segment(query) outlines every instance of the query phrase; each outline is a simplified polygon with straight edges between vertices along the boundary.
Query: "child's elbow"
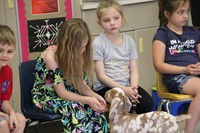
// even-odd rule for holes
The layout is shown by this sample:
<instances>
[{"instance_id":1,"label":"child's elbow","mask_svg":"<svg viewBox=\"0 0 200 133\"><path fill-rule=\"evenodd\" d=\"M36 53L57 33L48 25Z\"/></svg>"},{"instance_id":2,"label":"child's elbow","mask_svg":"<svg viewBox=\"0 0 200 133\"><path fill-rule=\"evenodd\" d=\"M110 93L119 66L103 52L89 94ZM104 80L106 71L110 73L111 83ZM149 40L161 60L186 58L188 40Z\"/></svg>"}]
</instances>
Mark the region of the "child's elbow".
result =
<instances>
[{"instance_id":1,"label":"child's elbow","mask_svg":"<svg viewBox=\"0 0 200 133\"><path fill-rule=\"evenodd\" d=\"M97 76L98 80L101 82L103 82L105 79L105 75L103 74L101 74Z\"/></svg>"}]
</instances>

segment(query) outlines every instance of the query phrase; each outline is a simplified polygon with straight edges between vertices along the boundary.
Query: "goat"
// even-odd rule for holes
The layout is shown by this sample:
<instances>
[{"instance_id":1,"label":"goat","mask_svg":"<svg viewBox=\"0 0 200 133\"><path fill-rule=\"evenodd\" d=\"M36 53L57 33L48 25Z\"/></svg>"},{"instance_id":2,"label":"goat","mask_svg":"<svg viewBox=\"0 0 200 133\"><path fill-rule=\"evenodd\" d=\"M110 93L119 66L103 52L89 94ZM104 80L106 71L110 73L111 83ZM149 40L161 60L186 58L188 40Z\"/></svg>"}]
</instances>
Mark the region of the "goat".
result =
<instances>
[{"instance_id":1,"label":"goat","mask_svg":"<svg viewBox=\"0 0 200 133\"><path fill-rule=\"evenodd\" d=\"M140 114L139 115L135 113L133 114L128 113L132 105L132 104L121 88L114 88L106 92L105 97L106 101L111 104L110 105L109 116L110 128L110 132L113 133L178 133L178 123L180 122L191 118L191 114L183 114L178 116L174 116L168 113L163 111L159 111L151 112Z\"/></svg>"}]
</instances>

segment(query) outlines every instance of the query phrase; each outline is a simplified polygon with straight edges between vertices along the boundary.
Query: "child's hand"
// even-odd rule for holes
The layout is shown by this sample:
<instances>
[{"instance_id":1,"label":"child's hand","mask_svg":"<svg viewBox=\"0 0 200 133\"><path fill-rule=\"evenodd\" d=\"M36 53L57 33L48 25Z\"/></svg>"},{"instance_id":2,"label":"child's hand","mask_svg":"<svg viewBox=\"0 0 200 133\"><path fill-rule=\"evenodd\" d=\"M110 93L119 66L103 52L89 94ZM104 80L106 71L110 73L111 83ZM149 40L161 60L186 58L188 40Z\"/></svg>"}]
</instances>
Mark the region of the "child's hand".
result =
<instances>
[{"instance_id":1,"label":"child's hand","mask_svg":"<svg viewBox=\"0 0 200 133\"><path fill-rule=\"evenodd\" d=\"M105 106L106 104L106 103L105 99L101 96L99 94L95 93L94 97L100 102L102 102Z\"/></svg>"},{"instance_id":2,"label":"child's hand","mask_svg":"<svg viewBox=\"0 0 200 133\"><path fill-rule=\"evenodd\" d=\"M194 68L199 70L200 68L200 62L198 62L192 66L194 67Z\"/></svg>"},{"instance_id":3,"label":"child's hand","mask_svg":"<svg viewBox=\"0 0 200 133\"><path fill-rule=\"evenodd\" d=\"M106 106L106 102L104 98L101 96L97 94L96 93L95 97L101 104L102 106Z\"/></svg>"},{"instance_id":4,"label":"child's hand","mask_svg":"<svg viewBox=\"0 0 200 133\"><path fill-rule=\"evenodd\" d=\"M17 127L19 122L17 118L16 114L13 110L10 114L10 121L9 119L10 124L10 128L11 130L15 130Z\"/></svg>"},{"instance_id":5,"label":"child's hand","mask_svg":"<svg viewBox=\"0 0 200 133\"><path fill-rule=\"evenodd\" d=\"M135 96L139 98L143 97L140 95L139 96L138 90L138 86L131 86L134 92L135 92Z\"/></svg>"},{"instance_id":6,"label":"child's hand","mask_svg":"<svg viewBox=\"0 0 200 133\"><path fill-rule=\"evenodd\" d=\"M126 87L123 89L125 93L129 98L131 101L131 102L138 103L139 103L139 102L138 98L142 97L139 95L137 90L135 90L136 88L133 89L132 87Z\"/></svg>"},{"instance_id":7,"label":"child's hand","mask_svg":"<svg viewBox=\"0 0 200 133\"><path fill-rule=\"evenodd\" d=\"M188 73L192 75L199 75L200 73L200 64L198 63L196 64L192 64L187 66L186 69L186 73Z\"/></svg>"},{"instance_id":8,"label":"child's hand","mask_svg":"<svg viewBox=\"0 0 200 133\"><path fill-rule=\"evenodd\" d=\"M95 97L88 97L91 99L88 100L88 104L91 108L92 110L100 112L104 112L106 110L106 106L105 106L104 102L100 101Z\"/></svg>"}]
</instances>

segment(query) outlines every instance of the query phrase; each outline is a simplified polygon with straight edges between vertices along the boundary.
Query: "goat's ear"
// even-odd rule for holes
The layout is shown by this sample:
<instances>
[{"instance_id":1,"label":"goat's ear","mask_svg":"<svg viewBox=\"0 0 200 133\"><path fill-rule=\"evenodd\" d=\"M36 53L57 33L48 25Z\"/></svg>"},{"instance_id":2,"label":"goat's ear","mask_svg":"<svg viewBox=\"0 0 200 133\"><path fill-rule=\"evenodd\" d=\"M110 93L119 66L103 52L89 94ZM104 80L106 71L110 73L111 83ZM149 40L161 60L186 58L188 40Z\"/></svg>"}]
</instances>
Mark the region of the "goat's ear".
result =
<instances>
[{"instance_id":1,"label":"goat's ear","mask_svg":"<svg viewBox=\"0 0 200 133\"><path fill-rule=\"evenodd\" d=\"M132 104L127 96L125 94L124 98L125 104L125 111L128 112L129 112L132 105Z\"/></svg>"},{"instance_id":2,"label":"goat's ear","mask_svg":"<svg viewBox=\"0 0 200 133\"><path fill-rule=\"evenodd\" d=\"M116 114L117 110L118 110L117 107L119 103L119 99L116 98L112 100L110 109L109 114L109 119L112 120Z\"/></svg>"},{"instance_id":3,"label":"goat's ear","mask_svg":"<svg viewBox=\"0 0 200 133\"><path fill-rule=\"evenodd\" d=\"M111 103L111 99L112 100L110 96L111 90L108 90L105 94L104 96L105 100L109 103Z\"/></svg>"}]
</instances>

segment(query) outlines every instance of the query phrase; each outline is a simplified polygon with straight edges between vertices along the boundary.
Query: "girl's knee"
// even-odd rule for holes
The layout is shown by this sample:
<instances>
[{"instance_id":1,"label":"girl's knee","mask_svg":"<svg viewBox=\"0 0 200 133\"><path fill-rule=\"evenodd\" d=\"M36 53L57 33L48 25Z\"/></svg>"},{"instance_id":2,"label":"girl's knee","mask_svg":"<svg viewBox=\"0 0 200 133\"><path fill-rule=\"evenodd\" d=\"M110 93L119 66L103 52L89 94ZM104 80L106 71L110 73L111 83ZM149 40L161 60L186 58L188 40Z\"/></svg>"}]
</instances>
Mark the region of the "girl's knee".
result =
<instances>
[{"instance_id":1,"label":"girl's knee","mask_svg":"<svg viewBox=\"0 0 200 133\"><path fill-rule=\"evenodd\" d=\"M20 122L20 124L19 122L20 126L24 128L26 124L27 120L24 116L23 114L19 113L17 113L18 118Z\"/></svg>"},{"instance_id":2,"label":"girl's knee","mask_svg":"<svg viewBox=\"0 0 200 133\"><path fill-rule=\"evenodd\" d=\"M1 122L0 120L0 127L6 127L7 126L8 128L8 122L6 120L2 120Z\"/></svg>"},{"instance_id":3,"label":"girl's knee","mask_svg":"<svg viewBox=\"0 0 200 133\"><path fill-rule=\"evenodd\" d=\"M9 124L6 120L2 120L1 122L0 120L0 129L1 129L0 133L1 133L2 130L2 133L4 132L6 132L4 133L9 132Z\"/></svg>"},{"instance_id":4,"label":"girl's knee","mask_svg":"<svg viewBox=\"0 0 200 133\"><path fill-rule=\"evenodd\" d=\"M26 119L23 114L19 113L16 113L18 118L19 122L16 129L13 131L11 132L14 133L23 133L26 125L27 120Z\"/></svg>"},{"instance_id":5,"label":"girl's knee","mask_svg":"<svg viewBox=\"0 0 200 133\"><path fill-rule=\"evenodd\" d=\"M200 89L194 89L196 90L192 90L194 91L192 96L197 99L200 99Z\"/></svg>"}]
</instances>

